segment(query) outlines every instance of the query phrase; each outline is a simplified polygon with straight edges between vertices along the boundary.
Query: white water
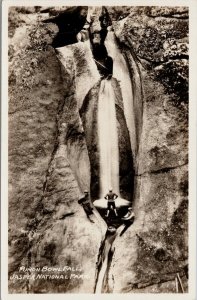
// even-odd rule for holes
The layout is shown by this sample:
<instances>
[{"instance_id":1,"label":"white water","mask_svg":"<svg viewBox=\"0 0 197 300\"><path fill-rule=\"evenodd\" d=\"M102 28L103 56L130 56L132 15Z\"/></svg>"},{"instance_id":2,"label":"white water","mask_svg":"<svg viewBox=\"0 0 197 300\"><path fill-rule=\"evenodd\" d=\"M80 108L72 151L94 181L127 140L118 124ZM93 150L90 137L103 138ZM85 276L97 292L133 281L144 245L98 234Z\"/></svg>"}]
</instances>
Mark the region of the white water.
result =
<instances>
[{"instance_id":1,"label":"white water","mask_svg":"<svg viewBox=\"0 0 197 300\"><path fill-rule=\"evenodd\" d=\"M109 31L106 38L105 43L107 49L109 57L110 55L113 59L113 77L120 81L120 85L122 94L124 109L124 113L126 120L127 125L129 132L131 144L132 152L135 160L137 150L136 137L135 115L134 112L134 104L132 86L131 80L128 68L125 59L118 46L116 41L114 32L110 31Z\"/></svg>"},{"instance_id":2,"label":"white water","mask_svg":"<svg viewBox=\"0 0 197 300\"><path fill-rule=\"evenodd\" d=\"M108 261L109 253L110 249L112 249L112 245L117 235L116 232L114 235L110 235L106 236L104 243L105 243L103 251L100 258L102 263L102 266L98 275L97 285L96 286L95 293L102 293L103 285L104 281L104 277L105 277L108 265ZM114 249L113 250L114 252Z\"/></svg>"},{"instance_id":3,"label":"white water","mask_svg":"<svg viewBox=\"0 0 197 300\"><path fill-rule=\"evenodd\" d=\"M100 198L103 198L108 192L111 187L115 193L119 194L119 155L118 138L117 125L115 105L115 97L112 85L110 80L102 80L100 86L98 104L98 142L99 146L100 158L99 164L100 168Z\"/></svg>"},{"instance_id":4,"label":"white water","mask_svg":"<svg viewBox=\"0 0 197 300\"><path fill-rule=\"evenodd\" d=\"M119 154L118 139L117 124L115 106L115 96L111 81L103 80L100 87L98 105L98 132L100 156L100 199L107 193L109 188L112 187L115 193L119 194ZM126 62L116 42L114 33L109 31L105 43L108 53L113 59L113 75L120 83L123 101L124 113L129 133L134 160L135 160L137 150L136 131L134 108L134 103L131 79ZM106 239L105 243L105 247L103 251L103 258L102 266L99 273L95 293L102 293L103 283L108 264L108 254L113 241ZM115 235L113 239L115 239Z\"/></svg>"},{"instance_id":5,"label":"white water","mask_svg":"<svg viewBox=\"0 0 197 300\"><path fill-rule=\"evenodd\" d=\"M107 269L108 263L108 257L107 254L102 264L102 267L99 273L98 278L97 284L96 287L95 293L102 293L103 282L105 274ZM107 253L108 255L108 252Z\"/></svg>"}]
</instances>

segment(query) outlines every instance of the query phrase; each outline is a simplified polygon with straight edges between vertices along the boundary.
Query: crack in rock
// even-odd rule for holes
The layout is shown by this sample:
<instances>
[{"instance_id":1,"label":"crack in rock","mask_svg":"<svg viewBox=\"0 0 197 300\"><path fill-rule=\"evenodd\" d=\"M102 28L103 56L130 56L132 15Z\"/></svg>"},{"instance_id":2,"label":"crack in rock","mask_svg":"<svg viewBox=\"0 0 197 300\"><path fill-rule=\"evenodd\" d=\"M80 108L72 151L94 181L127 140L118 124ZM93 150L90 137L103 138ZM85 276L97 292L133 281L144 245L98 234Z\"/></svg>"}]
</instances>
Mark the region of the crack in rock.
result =
<instances>
[{"instance_id":1,"label":"crack in rock","mask_svg":"<svg viewBox=\"0 0 197 300\"><path fill-rule=\"evenodd\" d=\"M188 162L185 163L180 165L170 167L166 167L161 169L149 171L149 172L147 171L141 174L135 174L136 177L147 176L151 174L156 174L167 173L171 171L171 170L175 170L175 169L184 167L184 166L188 165Z\"/></svg>"}]
</instances>

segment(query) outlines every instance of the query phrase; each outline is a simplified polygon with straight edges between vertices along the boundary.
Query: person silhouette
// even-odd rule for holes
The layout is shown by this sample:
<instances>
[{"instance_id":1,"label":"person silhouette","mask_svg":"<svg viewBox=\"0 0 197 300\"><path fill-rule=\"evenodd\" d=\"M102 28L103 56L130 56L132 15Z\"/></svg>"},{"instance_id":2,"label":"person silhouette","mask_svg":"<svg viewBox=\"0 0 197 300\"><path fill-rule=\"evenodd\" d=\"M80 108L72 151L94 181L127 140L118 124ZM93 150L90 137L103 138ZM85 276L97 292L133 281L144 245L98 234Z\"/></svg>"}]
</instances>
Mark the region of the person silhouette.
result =
<instances>
[{"instance_id":1,"label":"person silhouette","mask_svg":"<svg viewBox=\"0 0 197 300\"><path fill-rule=\"evenodd\" d=\"M117 209L116 211L115 199L119 198L118 197L118 195L112 192L114 191L110 188L109 191L109 193L105 195L107 196L103 197L107 200L108 200L107 207L107 212L106 217L110 216L109 215L110 210L113 210L116 216L118 216Z\"/></svg>"},{"instance_id":2,"label":"person silhouette","mask_svg":"<svg viewBox=\"0 0 197 300\"><path fill-rule=\"evenodd\" d=\"M81 204L87 216L88 217L93 214L93 209L90 202L89 195L89 193L86 189L84 192L84 196L78 200L78 203Z\"/></svg>"},{"instance_id":3,"label":"person silhouette","mask_svg":"<svg viewBox=\"0 0 197 300\"><path fill-rule=\"evenodd\" d=\"M128 211L121 219L122 220L124 224L124 228L120 234L121 237L127 229L132 225L135 219L135 215L131 206L130 208L129 206Z\"/></svg>"}]
</instances>

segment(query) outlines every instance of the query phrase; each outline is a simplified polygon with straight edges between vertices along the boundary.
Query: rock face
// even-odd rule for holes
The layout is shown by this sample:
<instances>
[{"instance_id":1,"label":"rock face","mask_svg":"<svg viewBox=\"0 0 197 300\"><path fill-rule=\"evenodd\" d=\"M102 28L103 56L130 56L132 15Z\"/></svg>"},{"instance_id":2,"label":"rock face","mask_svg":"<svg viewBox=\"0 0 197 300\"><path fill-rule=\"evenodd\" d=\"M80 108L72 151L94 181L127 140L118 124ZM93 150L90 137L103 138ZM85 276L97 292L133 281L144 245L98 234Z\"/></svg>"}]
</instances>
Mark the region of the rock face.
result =
<instances>
[{"instance_id":1,"label":"rock face","mask_svg":"<svg viewBox=\"0 0 197 300\"><path fill-rule=\"evenodd\" d=\"M85 189L91 190L92 198L97 198L99 188L97 179L99 175L96 123L96 113L100 78L92 57L89 42L79 43L55 50L50 46L57 31L57 26L50 24L43 24L38 21L56 13L56 9L38 7L32 10L25 8L10 10L9 75L9 255L9 293L93 293L95 286L95 272L104 226L95 212L91 223L77 200L82 197ZM123 112L121 89L116 79L112 79L116 97L116 109L118 124L122 196L126 198L131 194L133 181L133 164L135 169L135 174L133 207L136 216L134 224L121 236L116 236L104 284L104 291L111 293L176 293L175 277L179 274L186 292L187 280L185 270L187 266L188 224L187 225L188 144L188 10L182 7L107 7L112 20L115 35L128 67L132 83L137 133L138 150L133 161L128 131ZM54 270L43 273L40 269L45 266L56 268L65 266L67 271ZM42 274L64 275L64 278L46 280ZM15 281L12 275L32 275ZM36 269L19 272L21 266ZM36 280L31 276L39 276Z\"/></svg>"},{"instance_id":2,"label":"rock face","mask_svg":"<svg viewBox=\"0 0 197 300\"><path fill-rule=\"evenodd\" d=\"M115 33L122 44L129 46L134 53L140 67L143 86L143 123L138 154L138 170L136 176L134 208L136 216L136 220L123 236L116 239L115 244L115 252L109 273L108 287L110 292L132 292L136 293L147 292L176 292L175 279L177 272L181 276L185 290L187 290L187 279L184 270L187 265L187 231L188 227L187 220L188 145L188 105L188 44L188 13L186 8L167 8L143 7L141 8L131 8L130 13L123 26L118 23L114 23ZM121 271L123 275L119 277Z\"/></svg>"},{"instance_id":3,"label":"rock face","mask_svg":"<svg viewBox=\"0 0 197 300\"><path fill-rule=\"evenodd\" d=\"M94 276L97 256L101 239L101 232L95 223L90 223L83 209L76 201L83 195L81 191L90 187L89 162L85 140L79 116L77 99L73 83L74 73L74 62L72 49L67 49L67 69L63 68L52 47L46 44L46 41L51 42L56 29L50 25L40 25L36 27L32 25L25 30L27 37L25 47L16 51L13 55L9 69L10 75L9 93L10 97L9 108L9 189L9 234L10 254L9 275L29 275L33 276L51 274L51 272L33 271L22 272L19 267L34 268L67 266L79 270L75 271L66 270L60 275L67 275L68 279L47 280L42 278L18 280L11 279L9 283L10 292L48 293L53 292L93 292L94 284ZM36 44L38 40L41 41L38 49ZM78 167L78 172L76 177L75 172ZM74 276L71 281L68 276ZM12 44L16 44L13 37ZM93 245L89 251L89 245Z\"/></svg>"},{"instance_id":4,"label":"rock face","mask_svg":"<svg viewBox=\"0 0 197 300\"><path fill-rule=\"evenodd\" d=\"M154 79L162 83L165 89L165 93L175 94L177 103L187 102L188 98L188 9L184 7L173 8L167 7L162 8L152 7L143 7L139 8L135 7L130 9L130 13L126 20L122 31L118 32L119 23L116 30L117 30L121 41L127 41L132 48L144 67L151 70L154 69Z\"/></svg>"}]
</instances>

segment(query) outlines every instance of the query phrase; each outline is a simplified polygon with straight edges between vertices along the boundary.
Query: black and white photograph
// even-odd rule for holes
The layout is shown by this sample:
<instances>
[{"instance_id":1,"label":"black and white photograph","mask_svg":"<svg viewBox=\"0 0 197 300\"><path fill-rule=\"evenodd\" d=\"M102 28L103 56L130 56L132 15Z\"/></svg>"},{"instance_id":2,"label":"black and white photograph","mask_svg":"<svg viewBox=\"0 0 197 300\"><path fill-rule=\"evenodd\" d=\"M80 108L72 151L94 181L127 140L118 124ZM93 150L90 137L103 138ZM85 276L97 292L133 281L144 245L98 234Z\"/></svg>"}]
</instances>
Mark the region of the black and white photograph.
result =
<instances>
[{"instance_id":1,"label":"black and white photograph","mask_svg":"<svg viewBox=\"0 0 197 300\"><path fill-rule=\"evenodd\" d=\"M101 5L82 6L79 1L73 2L74 6L64 4L47 6L44 1L24 6L17 1L7 8L7 32L8 36L7 51L8 94L1 100L7 102L8 114L8 183L7 200L8 214L7 268L8 294L117 294L133 296L137 294L174 294L189 294L190 271L189 248L189 225L190 219L188 206L189 110L190 101L189 86L189 31L190 11L188 5L131 5L115 5L111 2Z\"/></svg>"}]
</instances>

